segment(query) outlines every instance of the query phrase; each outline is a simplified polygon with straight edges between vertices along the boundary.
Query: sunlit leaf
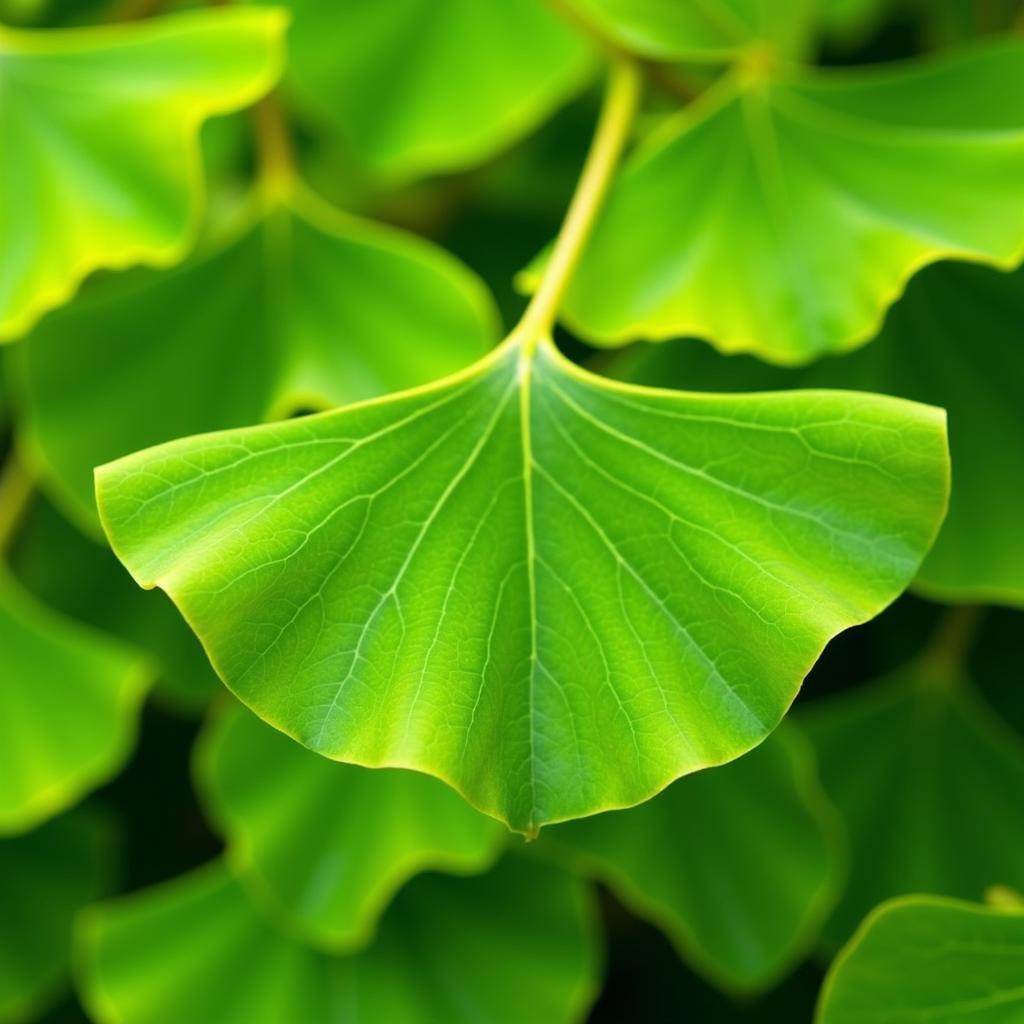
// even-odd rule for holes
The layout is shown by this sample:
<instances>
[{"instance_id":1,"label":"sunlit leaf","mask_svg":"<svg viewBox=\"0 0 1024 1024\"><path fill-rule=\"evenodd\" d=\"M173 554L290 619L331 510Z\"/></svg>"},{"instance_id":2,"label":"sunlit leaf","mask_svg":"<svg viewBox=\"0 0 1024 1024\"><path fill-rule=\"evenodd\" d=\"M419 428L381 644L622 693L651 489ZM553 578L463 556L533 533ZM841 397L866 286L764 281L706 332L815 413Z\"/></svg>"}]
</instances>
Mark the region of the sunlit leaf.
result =
<instances>
[{"instance_id":1,"label":"sunlit leaf","mask_svg":"<svg viewBox=\"0 0 1024 1024\"><path fill-rule=\"evenodd\" d=\"M915 1024L925 1021L947 1021L959 1024L1018 1024L1024 1017L1024 913L992 909L960 901L923 896L916 896L888 902L873 912L834 963L827 978L816 1018L819 1024Z\"/></svg>"},{"instance_id":2,"label":"sunlit leaf","mask_svg":"<svg viewBox=\"0 0 1024 1024\"><path fill-rule=\"evenodd\" d=\"M199 634L220 676L263 718L318 752L343 761L422 770L450 782L476 806L519 830L641 802L684 773L731 759L755 745L775 727L829 637L875 615L911 580L941 521L948 487L943 415L937 410L892 399L843 393L707 396L623 387L577 369L545 341L531 360L515 337L469 370L433 385L312 418L183 440L130 456L97 471L101 514L115 550L141 585L165 588Z\"/></svg>"},{"instance_id":3,"label":"sunlit leaf","mask_svg":"<svg viewBox=\"0 0 1024 1024\"><path fill-rule=\"evenodd\" d=\"M637 150L620 175L567 298L566 322L589 340L613 346L635 338L658 340L680 335L700 335L727 352L752 352L773 363L796 364L863 344L877 332L884 311L920 266L950 255L1011 266L1024 252L1024 43L1003 40L948 57L889 68L779 74L777 78L735 73L657 131Z\"/></svg>"},{"instance_id":4,"label":"sunlit leaf","mask_svg":"<svg viewBox=\"0 0 1024 1024\"><path fill-rule=\"evenodd\" d=\"M136 714L151 670L135 649L49 610L34 599L5 571L0 572L0 649L3 653L0 686L0 834L21 832L31 828L76 802L83 794L115 773L127 757L134 739Z\"/></svg>"},{"instance_id":5,"label":"sunlit leaf","mask_svg":"<svg viewBox=\"0 0 1024 1024\"><path fill-rule=\"evenodd\" d=\"M313 945L339 951L363 945L373 937L379 916L406 880L428 869L468 874L484 870L498 857L505 829L472 809L455 792L429 776L400 770L373 770L335 763L307 751L236 704L213 720L200 746L197 761L199 783L209 812L228 843L228 856L237 875L248 884L254 898L264 899Z\"/></svg>"},{"instance_id":6,"label":"sunlit leaf","mask_svg":"<svg viewBox=\"0 0 1024 1024\"><path fill-rule=\"evenodd\" d=\"M787 0L783 3L773 3L762 0L703 0L688 3L677 0L563 0L566 7L625 48L649 58L666 61L729 61L746 53L756 44L766 45L787 56L799 56L804 49L814 7L812 0Z\"/></svg>"},{"instance_id":7,"label":"sunlit leaf","mask_svg":"<svg viewBox=\"0 0 1024 1024\"><path fill-rule=\"evenodd\" d=\"M19 528L10 556L11 567L18 579L49 607L127 641L150 655L156 674L153 697L178 712L202 711L212 695L221 692L219 682L198 642L164 594L140 592L108 548L86 537L59 515L49 503L38 499Z\"/></svg>"},{"instance_id":8,"label":"sunlit leaf","mask_svg":"<svg viewBox=\"0 0 1024 1024\"><path fill-rule=\"evenodd\" d=\"M327 407L422 383L471 363L494 342L498 330L492 304L478 279L452 257L411 235L342 214L305 192L253 222L226 246L168 273L141 271L127 280L116 280L44 320L14 355L16 381L24 391L23 446L29 459L40 466L79 523L96 530L92 467L141 447L177 437L282 416L297 409Z\"/></svg>"},{"instance_id":9,"label":"sunlit leaf","mask_svg":"<svg viewBox=\"0 0 1024 1024\"><path fill-rule=\"evenodd\" d=\"M251 104L273 84L280 71L284 16L275 9L189 12L139 24L55 31L18 30L0 26L0 289L0 342L25 332L43 312L67 300L87 274L100 267L122 267L139 262L165 266L182 259L193 234L203 189L197 135L204 119Z\"/></svg>"},{"instance_id":10,"label":"sunlit leaf","mask_svg":"<svg viewBox=\"0 0 1024 1024\"><path fill-rule=\"evenodd\" d=\"M463 168L485 160L536 126L583 84L592 62L583 38L553 14L542 0L503 0L498 5L471 0L391 0L387 3L336 3L331 0L287 0L295 19L289 38L291 59L286 85L300 108L341 134L356 155L378 174L394 179Z\"/></svg>"},{"instance_id":11,"label":"sunlit leaf","mask_svg":"<svg viewBox=\"0 0 1024 1024\"><path fill-rule=\"evenodd\" d=\"M0 930L0 1019L3 1023L36 1020L39 1010L56 996L65 983L70 961L72 921L80 908L107 893L113 866L112 836L106 820L87 808L79 808L23 835L0 839L0 906L3 915Z\"/></svg>"},{"instance_id":12,"label":"sunlit leaf","mask_svg":"<svg viewBox=\"0 0 1024 1024\"><path fill-rule=\"evenodd\" d=\"M538 848L567 858L581 871L602 880L631 911L661 927L683 958L727 990L749 992L769 986L807 951L836 899L843 870L843 847L834 812L822 795L805 742L790 728L783 728L750 753L728 765L684 778L641 807L592 817L549 829Z\"/></svg>"},{"instance_id":13,"label":"sunlit leaf","mask_svg":"<svg viewBox=\"0 0 1024 1024\"><path fill-rule=\"evenodd\" d=\"M936 542L918 573L917 587L939 599L1024 605L1024 506L1017 483L1024 478L1024 376L1019 369L1020 325L1024 320L1024 270L1009 274L967 265L942 264L921 272L891 311L877 341L842 360L823 360L797 372L770 367L754 359L726 358L700 345L686 344L652 346L627 352L615 371L628 381L715 390L762 390L792 387L848 387L898 395L947 408L954 476L949 513Z\"/></svg>"},{"instance_id":14,"label":"sunlit leaf","mask_svg":"<svg viewBox=\"0 0 1024 1024\"><path fill-rule=\"evenodd\" d=\"M384 918L377 939L369 949L348 957L329 957L286 936L256 909L227 871L218 865L92 912L82 927L83 996L94 1020L154 1024L207 1021L222 1024L278 1024L282 1021L375 1024L521 1024L525 1021L565 1024L579 1019L594 995L596 966L590 907L582 884L557 871L524 861L507 860L487 875L469 879L425 875L406 886ZM225 984L227 979L245 979L245 984Z\"/></svg>"},{"instance_id":15,"label":"sunlit leaf","mask_svg":"<svg viewBox=\"0 0 1024 1024\"><path fill-rule=\"evenodd\" d=\"M862 916L884 898L921 891L978 900L991 885L1005 885L1024 890L1024 743L983 704L964 678L950 678L945 671L923 661L864 689L814 703L800 716L817 749L823 785L847 824L853 854L850 881L825 935L833 947L847 939Z\"/></svg>"}]
</instances>

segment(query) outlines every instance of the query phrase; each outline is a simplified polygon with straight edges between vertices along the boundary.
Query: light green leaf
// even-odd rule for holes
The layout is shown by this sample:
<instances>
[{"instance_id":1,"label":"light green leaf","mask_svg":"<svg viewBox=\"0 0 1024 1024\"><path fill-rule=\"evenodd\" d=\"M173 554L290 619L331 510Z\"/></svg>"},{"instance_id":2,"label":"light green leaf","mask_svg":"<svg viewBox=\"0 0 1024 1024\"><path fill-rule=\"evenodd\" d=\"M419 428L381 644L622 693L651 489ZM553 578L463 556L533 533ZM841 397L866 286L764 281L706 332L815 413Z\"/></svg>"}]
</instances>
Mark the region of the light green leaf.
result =
<instances>
[{"instance_id":1,"label":"light green leaf","mask_svg":"<svg viewBox=\"0 0 1024 1024\"><path fill-rule=\"evenodd\" d=\"M107 820L87 808L79 808L21 836L0 839L0 905L3 923L0 929L0 1021L4 1024L35 1020L46 1004L56 996L66 982L70 959L72 921L81 907L103 896L109 887L113 864L112 835Z\"/></svg>"},{"instance_id":2,"label":"light green leaf","mask_svg":"<svg viewBox=\"0 0 1024 1024\"><path fill-rule=\"evenodd\" d=\"M726 766L688 776L640 807L556 826L545 832L538 850L567 858L577 870L601 880L633 912L662 928L681 956L725 990L748 993L769 987L806 953L835 902L843 871L844 849L835 814L819 788L809 747L791 727L783 727L755 750Z\"/></svg>"},{"instance_id":3,"label":"light green leaf","mask_svg":"<svg viewBox=\"0 0 1024 1024\"><path fill-rule=\"evenodd\" d=\"M788 0L784 3L773 3L762 0L695 0L687 3L676 0L563 0L567 8L625 48L648 58L664 61L699 61L726 62L749 54L757 44L770 47L782 55L790 57L803 55L814 10L813 0Z\"/></svg>"},{"instance_id":4,"label":"light green leaf","mask_svg":"<svg viewBox=\"0 0 1024 1024\"><path fill-rule=\"evenodd\" d=\"M1010 267L1024 254L1024 42L1001 41L943 58L891 68L792 73L775 79L734 74L656 132L633 155L617 181L568 294L565 321L589 341L612 346L632 339L698 335L726 352L751 352L773 363L796 364L861 345L877 333L883 313L918 268L943 257L959 256Z\"/></svg>"},{"instance_id":5,"label":"light green leaf","mask_svg":"<svg viewBox=\"0 0 1024 1024\"><path fill-rule=\"evenodd\" d=\"M236 704L212 720L197 749L197 778L208 812L228 842L228 859L255 899L262 899L312 944L328 950L342 951L363 946L373 938L378 918L398 891L412 876L431 869L469 875L486 869L497 858L505 833L499 824L471 809L455 792L429 776L398 770L374 770L337 764L307 751Z\"/></svg>"},{"instance_id":6,"label":"light green leaf","mask_svg":"<svg viewBox=\"0 0 1024 1024\"><path fill-rule=\"evenodd\" d=\"M134 740L136 716L151 671L138 652L116 640L50 611L25 592L3 569L0 573L0 648L4 652L0 685L0 835L28 830L76 802L81 796L114 774L126 759Z\"/></svg>"},{"instance_id":7,"label":"light green leaf","mask_svg":"<svg viewBox=\"0 0 1024 1024\"><path fill-rule=\"evenodd\" d=\"M917 575L916 587L939 600L1024 605L1024 532L1019 528L1024 511L1018 485L1024 478L1024 380L1019 367L1019 324L1024 321L1024 270L1006 274L987 268L942 263L924 271L911 282L906 294L892 309L876 342L842 360L822 360L797 372L770 367L752 359L721 356L704 346L686 343L638 348L625 353L614 369L624 380L714 390L763 390L793 387L847 387L897 395L948 409L951 453L955 468L949 513L937 540Z\"/></svg>"},{"instance_id":8,"label":"light green leaf","mask_svg":"<svg viewBox=\"0 0 1024 1024\"><path fill-rule=\"evenodd\" d=\"M942 412L877 396L821 392L783 395L703 396L624 387L593 376L568 363L547 340L531 355L516 336L472 368L433 385L303 420L183 440L128 457L98 470L100 514L115 550L142 586L165 588L196 630L221 677L261 717L325 756L360 764L412 768L443 778L477 807L520 830L644 801L681 774L732 759L758 743L775 727L828 638L882 610L912 578L941 521L949 485Z\"/></svg>"},{"instance_id":9,"label":"light green leaf","mask_svg":"<svg viewBox=\"0 0 1024 1024\"><path fill-rule=\"evenodd\" d=\"M1024 1016L1024 913L990 909L970 903L924 896L916 896L890 901L873 912L832 966L827 977L816 1016L817 1024L916 1024L923 1021L947 1021L959 1024L1020 1024Z\"/></svg>"},{"instance_id":10,"label":"light green leaf","mask_svg":"<svg viewBox=\"0 0 1024 1024\"><path fill-rule=\"evenodd\" d=\"M580 1019L594 995L597 969L589 901L581 883L550 868L511 858L483 877L464 879L426 875L405 887L385 917L375 944L350 957L328 957L284 935L248 901L242 888L219 864L92 912L81 927L82 994L93 1020L101 1024L181 1024L184 1020L236 1024L280 1024L283 1020L324 1024L521 1024L525 1021L565 1024ZM224 985L226 978L246 978L245 985Z\"/></svg>"},{"instance_id":11,"label":"light green leaf","mask_svg":"<svg viewBox=\"0 0 1024 1024\"><path fill-rule=\"evenodd\" d=\"M128 280L115 280L47 319L13 353L14 377L23 394L22 447L79 524L97 531L92 479L94 466L137 449L176 437L287 415L298 408L321 408L423 383L471 363L492 345L499 331L493 306L480 281L460 263L436 247L413 236L340 213L304 191L249 224L228 244L169 273L141 271Z\"/></svg>"},{"instance_id":12,"label":"light green leaf","mask_svg":"<svg viewBox=\"0 0 1024 1024\"><path fill-rule=\"evenodd\" d=\"M374 173L392 180L460 169L482 162L533 129L583 85L593 64L586 43L539 0L504 0L499 4L483 4L476 0L391 0L387 3L335 3L330 0L288 0L295 19L288 43L292 57L286 84L297 105L317 120L335 129Z\"/></svg>"},{"instance_id":13,"label":"light green leaf","mask_svg":"<svg viewBox=\"0 0 1024 1024\"><path fill-rule=\"evenodd\" d=\"M124 640L150 655L156 674L153 697L178 713L200 712L214 695L223 691L199 643L164 594L139 591L107 546L98 544L77 531L46 502L37 498L19 528L9 555L13 573L37 597L50 608Z\"/></svg>"},{"instance_id":14,"label":"light green leaf","mask_svg":"<svg viewBox=\"0 0 1024 1024\"><path fill-rule=\"evenodd\" d=\"M285 19L278 9L188 12L139 24L56 31L17 30L0 26L0 293L0 341L13 339L28 330L43 312L66 301L86 275L95 269L143 263L164 266L180 261L192 240L203 190L197 134L204 119L244 107L268 91L280 73Z\"/></svg>"},{"instance_id":15,"label":"light green leaf","mask_svg":"<svg viewBox=\"0 0 1024 1024\"><path fill-rule=\"evenodd\" d=\"M988 709L963 678L954 679L928 662L920 662L867 688L811 704L801 716L818 753L823 785L847 824L853 853L851 879L825 934L833 948L847 939L862 916L880 900L907 893L926 891L978 900L989 886L1001 884L1024 890L1024 746L1016 735Z\"/></svg>"}]
</instances>

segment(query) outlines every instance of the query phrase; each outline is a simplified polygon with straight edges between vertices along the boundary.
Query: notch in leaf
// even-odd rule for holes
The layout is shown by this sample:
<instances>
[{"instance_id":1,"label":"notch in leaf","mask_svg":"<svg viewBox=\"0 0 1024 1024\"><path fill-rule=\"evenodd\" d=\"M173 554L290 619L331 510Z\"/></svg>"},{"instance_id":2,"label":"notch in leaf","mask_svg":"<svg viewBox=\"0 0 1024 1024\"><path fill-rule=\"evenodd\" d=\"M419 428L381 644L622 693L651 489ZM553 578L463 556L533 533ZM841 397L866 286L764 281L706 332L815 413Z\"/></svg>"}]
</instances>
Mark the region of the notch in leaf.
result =
<instances>
[{"instance_id":1,"label":"notch in leaf","mask_svg":"<svg viewBox=\"0 0 1024 1024\"><path fill-rule=\"evenodd\" d=\"M301 420L185 439L121 459L96 471L100 515L113 547L141 585L166 589L199 635L223 680L261 717L326 756L355 763L423 770L449 782L476 806L528 835L548 823L644 801L681 774L730 760L760 742L778 723L825 643L838 631L874 616L911 581L941 522L949 487L943 412L896 399L832 392L730 396L677 393L614 384L579 369L559 355L547 334L628 130L638 93L638 73L629 63L616 67L592 151L543 284L521 323L498 349L468 369L431 385Z\"/></svg>"}]
</instances>

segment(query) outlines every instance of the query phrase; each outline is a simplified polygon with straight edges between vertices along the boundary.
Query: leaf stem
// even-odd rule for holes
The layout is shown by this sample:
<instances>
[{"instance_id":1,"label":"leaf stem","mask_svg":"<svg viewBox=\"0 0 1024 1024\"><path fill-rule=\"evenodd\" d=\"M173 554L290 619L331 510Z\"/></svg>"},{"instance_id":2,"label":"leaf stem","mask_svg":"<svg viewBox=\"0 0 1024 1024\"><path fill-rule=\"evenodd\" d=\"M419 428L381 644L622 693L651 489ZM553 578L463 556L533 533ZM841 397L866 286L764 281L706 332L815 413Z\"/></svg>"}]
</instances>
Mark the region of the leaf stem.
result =
<instances>
[{"instance_id":1,"label":"leaf stem","mask_svg":"<svg viewBox=\"0 0 1024 1024\"><path fill-rule=\"evenodd\" d=\"M15 535L19 524L32 496L34 488L34 481L22 462L12 450L0 475L0 552L6 551Z\"/></svg>"},{"instance_id":2,"label":"leaf stem","mask_svg":"<svg viewBox=\"0 0 1024 1024\"><path fill-rule=\"evenodd\" d=\"M927 677L943 683L952 683L960 674L970 652L984 609L982 605L957 605L945 610L933 635L921 657L922 664L927 668Z\"/></svg>"},{"instance_id":3,"label":"leaf stem","mask_svg":"<svg viewBox=\"0 0 1024 1024\"><path fill-rule=\"evenodd\" d=\"M629 57L614 57L597 126L581 175L539 286L513 335L521 341L524 356L529 357L540 340L550 334L565 292L581 257L629 134L640 98L642 78L639 66Z\"/></svg>"},{"instance_id":4,"label":"leaf stem","mask_svg":"<svg viewBox=\"0 0 1024 1024\"><path fill-rule=\"evenodd\" d=\"M275 202L292 193L296 176L295 156L290 133L278 95L274 92L268 95L255 105L252 112L259 167L259 182L261 191L268 202Z\"/></svg>"}]
</instances>

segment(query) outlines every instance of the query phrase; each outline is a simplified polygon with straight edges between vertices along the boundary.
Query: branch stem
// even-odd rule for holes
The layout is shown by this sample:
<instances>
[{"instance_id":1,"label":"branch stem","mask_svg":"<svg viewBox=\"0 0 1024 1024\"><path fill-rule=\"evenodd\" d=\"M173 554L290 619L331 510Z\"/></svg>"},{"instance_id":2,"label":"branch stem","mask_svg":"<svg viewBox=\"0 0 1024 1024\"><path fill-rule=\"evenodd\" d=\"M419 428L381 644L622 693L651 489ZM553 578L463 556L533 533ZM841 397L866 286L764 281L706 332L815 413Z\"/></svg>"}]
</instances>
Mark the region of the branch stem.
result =
<instances>
[{"instance_id":1,"label":"branch stem","mask_svg":"<svg viewBox=\"0 0 1024 1024\"><path fill-rule=\"evenodd\" d=\"M642 77L639 66L628 57L614 57L602 108L591 146L564 221L539 285L514 334L521 339L524 356L529 357L540 340L550 334L566 290L579 262L628 137L640 98Z\"/></svg>"},{"instance_id":2,"label":"branch stem","mask_svg":"<svg viewBox=\"0 0 1024 1024\"><path fill-rule=\"evenodd\" d=\"M275 201L289 194L294 186L296 171L294 152L290 133L278 95L272 92L257 103L252 112L259 167L259 183L264 196L268 201Z\"/></svg>"},{"instance_id":3,"label":"branch stem","mask_svg":"<svg viewBox=\"0 0 1024 1024\"><path fill-rule=\"evenodd\" d=\"M959 677L970 653L984 609L982 605L955 605L945 610L933 635L921 657L922 663L929 669L928 676L940 681L951 681Z\"/></svg>"},{"instance_id":4,"label":"branch stem","mask_svg":"<svg viewBox=\"0 0 1024 1024\"><path fill-rule=\"evenodd\" d=\"M6 552L14 538L23 515L26 511L34 490L34 481L12 448L0 477L0 553Z\"/></svg>"}]
</instances>

